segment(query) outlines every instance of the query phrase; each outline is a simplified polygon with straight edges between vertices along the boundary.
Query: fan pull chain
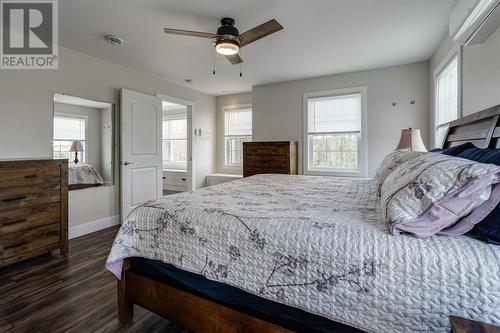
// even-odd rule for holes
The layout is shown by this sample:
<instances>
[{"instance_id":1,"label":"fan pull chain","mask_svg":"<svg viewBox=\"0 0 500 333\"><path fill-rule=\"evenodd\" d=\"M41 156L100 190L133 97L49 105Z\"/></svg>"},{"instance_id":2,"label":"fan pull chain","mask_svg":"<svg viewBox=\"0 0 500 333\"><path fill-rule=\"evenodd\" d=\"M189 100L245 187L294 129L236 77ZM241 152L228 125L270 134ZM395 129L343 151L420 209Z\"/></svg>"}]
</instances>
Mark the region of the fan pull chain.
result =
<instances>
[{"instance_id":1,"label":"fan pull chain","mask_svg":"<svg viewBox=\"0 0 500 333\"><path fill-rule=\"evenodd\" d=\"M240 78L243 77L243 62L240 62L240 72L239 74ZM242 55L241 50L240 48L239 52L240 58Z\"/></svg>"},{"instance_id":2,"label":"fan pull chain","mask_svg":"<svg viewBox=\"0 0 500 333\"><path fill-rule=\"evenodd\" d=\"M212 73L214 77L216 74L216 50L217 49L213 48L214 52L213 53L213 71Z\"/></svg>"}]
</instances>

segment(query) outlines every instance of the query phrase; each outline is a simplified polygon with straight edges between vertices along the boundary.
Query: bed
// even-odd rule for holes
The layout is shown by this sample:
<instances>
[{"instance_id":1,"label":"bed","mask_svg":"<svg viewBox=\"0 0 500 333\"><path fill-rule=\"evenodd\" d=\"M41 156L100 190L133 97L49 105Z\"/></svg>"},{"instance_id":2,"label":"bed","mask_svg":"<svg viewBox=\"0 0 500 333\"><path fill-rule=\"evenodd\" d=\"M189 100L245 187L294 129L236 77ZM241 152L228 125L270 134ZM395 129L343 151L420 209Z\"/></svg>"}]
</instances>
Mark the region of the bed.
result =
<instances>
[{"instance_id":1,"label":"bed","mask_svg":"<svg viewBox=\"0 0 500 333\"><path fill-rule=\"evenodd\" d=\"M171 319L196 332L265 332L318 331L341 332L354 331L380 332L431 331L444 332L450 329L448 316L455 315L500 324L500 266L500 248L468 237L452 237L434 236L423 239L402 235L396 237L387 233L381 215L379 197L373 179L365 179L277 175L259 175L147 203L135 209L124 222L117 236L106 265L118 278L118 317L123 323L131 319L136 304ZM442 147L449 147L468 140L485 147L500 147L499 106L450 123ZM286 317L273 316L273 311ZM239 304L234 299L246 300Z\"/></svg>"},{"instance_id":2,"label":"bed","mask_svg":"<svg viewBox=\"0 0 500 333\"><path fill-rule=\"evenodd\" d=\"M72 190L98 186L103 185L104 181L99 172L95 167L89 164L82 163L78 164L70 163L68 167L68 174L69 178L68 181L69 189Z\"/></svg>"}]
</instances>

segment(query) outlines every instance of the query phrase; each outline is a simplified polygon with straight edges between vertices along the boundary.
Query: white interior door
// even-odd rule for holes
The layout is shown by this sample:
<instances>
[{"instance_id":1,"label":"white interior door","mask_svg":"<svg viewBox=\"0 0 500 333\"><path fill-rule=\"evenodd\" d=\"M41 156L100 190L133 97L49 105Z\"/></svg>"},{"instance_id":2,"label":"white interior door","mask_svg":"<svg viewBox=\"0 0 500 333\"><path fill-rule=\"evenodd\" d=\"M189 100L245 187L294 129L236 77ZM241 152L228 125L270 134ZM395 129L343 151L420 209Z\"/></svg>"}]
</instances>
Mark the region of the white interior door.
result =
<instances>
[{"instance_id":1,"label":"white interior door","mask_svg":"<svg viewBox=\"0 0 500 333\"><path fill-rule=\"evenodd\" d=\"M126 218L128 214L135 206L162 196L162 102L160 98L129 90L121 89L121 189L122 221Z\"/></svg>"}]
</instances>

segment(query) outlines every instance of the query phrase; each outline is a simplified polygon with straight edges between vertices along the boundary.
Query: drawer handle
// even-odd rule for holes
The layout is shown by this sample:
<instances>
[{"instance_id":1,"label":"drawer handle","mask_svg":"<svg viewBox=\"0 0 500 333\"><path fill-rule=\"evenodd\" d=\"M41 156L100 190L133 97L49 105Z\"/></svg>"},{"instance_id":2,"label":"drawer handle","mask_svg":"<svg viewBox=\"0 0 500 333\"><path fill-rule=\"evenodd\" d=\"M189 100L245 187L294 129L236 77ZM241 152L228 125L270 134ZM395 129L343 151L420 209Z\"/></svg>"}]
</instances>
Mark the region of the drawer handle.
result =
<instances>
[{"instance_id":1,"label":"drawer handle","mask_svg":"<svg viewBox=\"0 0 500 333\"><path fill-rule=\"evenodd\" d=\"M27 243L26 241L22 241L11 245L5 246L4 249L5 250L16 248L26 245Z\"/></svg>"},{"instance_id":2,"label":"drawer handle","mask_svg":"<svg viewBox=\"0 0 500 333\"><path fill-rule=\"evenodd\" d=\"M25 178L28 179L32 179L37 178L37 175L35 174L31 174L33 175L26 175Z\"/></svg>"},{"instance_id":3,"label":"drawer handle","mask_svg":"<svg viewBox=\"0 0 500 333\"><path fill-rule=\"evenodd\" d=\"M163 177L164 181L166 178L167 177Z\"/></svg>"},{"instance_id":4,"label":"drawer handle","mask_svg":"<svg viewBox=\"0 0 500 333\"><path fill-rule=\"evenodd\" d=\"M2 224L4 225L11 225L24 222L28 220L24 218L24 219L15 220L11 221L7 221Z\"/></svg>"},{"instance_id":5,"label":"drawer handle","mask_svg":"<svg viewBox=\"0 0 500 333\"><path fill-rule=\"evenodd\" d=\"M3 199L4 202L10 202L22 200L27 198L26 197L25 195L20 195L20 196L8 198Z\"/></svg>"},{"instance_id":6,"label":"drawer handle","mask_svg":"<svg viewBox=\"0 0 500 333\"><path fill-rule=\"evenodd\" d=\"M180 180L185 181L186 181L186 178L183 178Z\"/></svg>"}]
</instances>

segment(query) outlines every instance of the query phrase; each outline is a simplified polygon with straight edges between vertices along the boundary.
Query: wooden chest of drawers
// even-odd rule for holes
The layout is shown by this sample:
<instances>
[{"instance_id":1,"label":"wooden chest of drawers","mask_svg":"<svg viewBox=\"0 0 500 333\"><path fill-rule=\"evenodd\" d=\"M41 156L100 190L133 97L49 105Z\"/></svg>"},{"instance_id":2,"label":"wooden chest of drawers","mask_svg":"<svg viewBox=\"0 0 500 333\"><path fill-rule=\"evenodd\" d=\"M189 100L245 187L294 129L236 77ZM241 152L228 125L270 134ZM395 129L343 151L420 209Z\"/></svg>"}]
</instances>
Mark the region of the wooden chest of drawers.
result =
<instances>
[{"instance_id":1,"label":"wooden chest of drawers","mask_svg":"<svg viewBox=\"0 0 500 333\"><path fill-rule=\"evenodd\" d=\"M274 174L297 174L297 143L290 141L281 141L277 142L243 142L243 176L246 177L258 174L263 174L267 173Z\"/></svg>"},{"instance_id":2,"label":"wooden chest of drawers","mask_svg":"<svg viewBox=\"0 0 500 333\"><path fill-rule=\"evenodd\" d=\"M68 165L67 160L58 160L47 159L43 160L10 160L0 161L0 267L58 249L63 256L68 253Z\"/></svg>"}]
</instances>

